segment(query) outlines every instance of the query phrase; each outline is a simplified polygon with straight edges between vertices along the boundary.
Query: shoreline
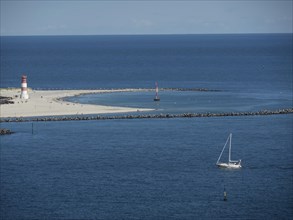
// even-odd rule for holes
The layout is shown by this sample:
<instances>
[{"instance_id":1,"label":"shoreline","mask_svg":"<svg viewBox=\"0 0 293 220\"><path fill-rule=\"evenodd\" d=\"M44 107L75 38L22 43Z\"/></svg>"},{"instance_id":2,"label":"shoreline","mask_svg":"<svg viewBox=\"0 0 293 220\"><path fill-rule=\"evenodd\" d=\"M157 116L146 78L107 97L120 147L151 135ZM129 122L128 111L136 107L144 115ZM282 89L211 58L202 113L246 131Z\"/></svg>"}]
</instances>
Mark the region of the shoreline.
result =
<instances>
[{"instance_id":1,"label":"shoreline","mask_svg":"<svg viewBox=\"0 0 293 220\"><path fill-rule=\"evenodd\" d=\"M141 89L126 89L100 90L35 90L29 89L29 99L27 100L20 99L20 89L12 88L1 88L0 92L1 97L5 97L9 98L12 103L8 104L0 104L0 118L10 118L33 117L65 116L72 115L104 114L119 113L125 113L147 111L151 111L154 109L141 108L119 107L99 105L86 104L74 103L63 100L68 97L77 96L87 94L102 93L123 92L146 91Z\"/></svg>"},{"instance_id":2,"label":"shoreline","mask_svg":"<svg viewBox=\"0 0 293 220\"><path fill-rule=\"evenodd\" d=\"M87 104L83 104L66 101L64 98L89 94L124 92L142 92L156 91L152 88L132 88L110 89L78 89L74 90L66 89L34 89L28 88L29 98L28 100L20 99L21 88L0 88L0 118L9 118L32 117L66 116L73 115L109 114L118 113L124 113L139 112L152 111L155 109L126 107L110 106ZM161 88L160 91L179 91L202 92L220 92L221 90L202 88Z\"/></svg>"},{"instance_id":3,"label":"shoreline","mask_svg":"<svg viewBox=\"0 0 293 220\"><path fill-rule=\"evenodd\" d=\"M146 112L154 111L154 109L142 108L119 107L90 104L83 104L66 101L64 98L89 94L97 94L121 92L131 92L154 91L154 89L109 89L75 90L35 90L29 89L29 94L30 98L27 100L20 99L20 89L16 88L0 88L0 96L3 100L7 99L8 103L1 103L0 108L0 122L16 122L39 121L55 121L90 120L128 119L164 118L203 117L216 117L239 116L273 115L280 114L289 114L293 113L293 108L289 108L273 110L261 110L254 112L243 112L195 113L188 113L170 114L166 113L162 114L147 114ZM192 91L206 92L211 90L203 89L193 89L163 88L159 90ZM114 114L116 113L120 115L110 116L105 115L101 116L98 114ZM127 115L121 115L122 113L129 113ZM135 113L132 116L130 113Z\"/></svg>"}]
</instances>

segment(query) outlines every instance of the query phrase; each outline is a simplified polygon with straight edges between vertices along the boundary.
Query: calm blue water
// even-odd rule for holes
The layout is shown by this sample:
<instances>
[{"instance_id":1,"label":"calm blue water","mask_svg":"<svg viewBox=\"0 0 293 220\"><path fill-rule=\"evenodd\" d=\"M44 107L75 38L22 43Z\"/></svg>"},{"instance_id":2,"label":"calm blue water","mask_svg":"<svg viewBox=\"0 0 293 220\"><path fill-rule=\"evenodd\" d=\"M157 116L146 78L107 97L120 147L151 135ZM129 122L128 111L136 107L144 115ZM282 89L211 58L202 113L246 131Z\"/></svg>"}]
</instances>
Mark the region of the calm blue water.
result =
<instances>
[{"instance_id":1,"label":"calm blue water","mask_svg":"<svg viewBox=\"0 0 293 220\"><path fill-rule=\"evenodd\" d=\"M277 116L176 119L130 120L34 123L34 134L31 133L31 123L8 123L4 126L18 132L13 135L1 137L1 219L170 219L291 219L293 203L293 184L292 115ZM229 133L233 131L232 158L243 160L243 168L239 170L228 170L218 169L215 164ZM228 202L222 201L224 186L228 194Z\"/></svg>"},{"instance_id":2,"label":"calm blue water","mask_svg":"<svg viewBox=\"0 0 293 220\"><path fill-rule=\"evenodd\" d=\"M0 168L1 219L190 219L293 219L293 115L274 115L268 116L212 118L194 118L55 122L38 122L33 124L33 135L31 123L1 123L1 127L12 129L16 134L1 137ZM1 87L19 87L21 74L27 73L29 87L42 89L117 88L153 88L156 80L160 87L220 89L220 92L186 92L160 91L161 102L153 103L153 92L103 94L74 97L71 101L94 104L155 108L157 113L256 111L264 109L292 108L292 34L264 34L260 35L204 35L138 36L73 36L51 37L1 37ZM240 170L225 170L216 168L215 164L230 131L233 133L232 150L233 159L242 159L244 167ZM228 194L228 202L222 201L224 186Z\"/></svg>"},{"instance_id":3,"label":"calm blue water","mask_svg":"<svg viewBox=\"0 0 293 220\"><path fill-rule=\"evenodd\" d=\"M24 37L1 37L1 87L20 87L20 76L24 73L28 75L28 85L33 88L123 88L127 87L152 88L155 81L159 81L160 87L186 87L191 88L204 87L224 89L232 88L241 90L246 89L292 90L292 60L292 34L254 34L252 35L178 35L134 36L88 36Z\"/></svg>"},{"instance_id":4,"label":"calm blue water","mask_svg":"<svg viewBox=\"0 0 293 220\"><path fill-rule=\"evenodd\" d=\"M214 113L223 112L244 112L264 110L273 110L281 108L288 108L292 107L292 93L281 93L273 92L265 94L258 92L239 92L231 91L209 92L179 91L164 91L159 92L160 102L154 102L155 92L123 92L100 94L92 94L66 98L67 101L76 102L86 104L100 104L110 106L120 106L138 108L147 108L156 110L151 112L152 114L167 113L171 113L175 114L182 113L203 113L210 112Z\"/></svg>"}]
</instances>

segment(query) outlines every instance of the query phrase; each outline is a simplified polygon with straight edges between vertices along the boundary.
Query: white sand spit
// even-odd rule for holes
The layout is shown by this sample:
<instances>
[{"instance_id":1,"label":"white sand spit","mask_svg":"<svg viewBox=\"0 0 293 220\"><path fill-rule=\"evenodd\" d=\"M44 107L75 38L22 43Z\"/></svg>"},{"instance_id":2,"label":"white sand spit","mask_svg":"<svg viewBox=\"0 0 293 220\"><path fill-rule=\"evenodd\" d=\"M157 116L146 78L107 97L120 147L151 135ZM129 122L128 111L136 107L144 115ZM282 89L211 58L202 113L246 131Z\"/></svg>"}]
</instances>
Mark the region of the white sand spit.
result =
<instances>
[{"instance_id":1,"label":"white sand spit","mask_svg":"<svg viewBox=\"0 0 293 220\"><path fill-rule=\"evenodd\" d=\"M24 100L20 98L20 89L0 89L0 96L13 97L14 104L2 104L0 107L0 114L1 118L12 117L23 117L44 116L73 115L92 114L115 113L121 113L141 111L150 111L154 109L139 108L117 107L97 105L75 103L63 101L62 98L83 94L96 93L114 92L118 92L143 91L139 89L131 89L109 90L33 90L29 90L29 100Z\"/></svg>"}]
</instances>

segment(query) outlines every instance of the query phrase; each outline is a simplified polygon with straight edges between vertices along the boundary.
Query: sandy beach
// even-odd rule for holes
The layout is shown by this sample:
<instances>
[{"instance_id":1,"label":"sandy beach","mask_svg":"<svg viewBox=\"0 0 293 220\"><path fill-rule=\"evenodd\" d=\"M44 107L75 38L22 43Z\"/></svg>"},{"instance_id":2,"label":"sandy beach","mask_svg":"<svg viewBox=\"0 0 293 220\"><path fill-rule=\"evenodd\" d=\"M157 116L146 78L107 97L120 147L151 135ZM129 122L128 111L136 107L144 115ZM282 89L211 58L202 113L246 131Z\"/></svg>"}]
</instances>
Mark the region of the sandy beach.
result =
<instances>
[{"instance_id":1,"label":"sandy beach","mask_svg":"<svg viewBox=\"0 0 293 220\"><path fill-rule=\"evenodd\" d=\"M0 89L0 95L6 97L11 97L15 104L2 104L0 107L0 114L1 118L12 117L22 117L45 116L50 116L73 115L93 114L114 113L122 113L142 111L150 111L153 109L135 108L119 107L96 105L85 104L81 104L63 101L62 98L83 94L94 93L117 92L125 92L136 91L137 89L104 90L35 90L29 89L29 100L24 100L20 98L20 89Z\"/></svg>"}]
</instances>

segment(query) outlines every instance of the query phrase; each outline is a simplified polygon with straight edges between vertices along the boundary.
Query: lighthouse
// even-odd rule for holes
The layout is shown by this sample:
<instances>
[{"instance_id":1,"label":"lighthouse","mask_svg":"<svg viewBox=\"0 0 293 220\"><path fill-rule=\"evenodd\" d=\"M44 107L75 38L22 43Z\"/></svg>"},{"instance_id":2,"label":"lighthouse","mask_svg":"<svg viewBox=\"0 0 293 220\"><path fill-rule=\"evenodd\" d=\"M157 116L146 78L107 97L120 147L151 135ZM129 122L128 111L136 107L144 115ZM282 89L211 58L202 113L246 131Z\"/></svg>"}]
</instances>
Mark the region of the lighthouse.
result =
<instances>
[{"instance_id":1,"label":"lighthouse","mask_svg":"<svg viewBox=\"0 0 293 220\"><path fill-rule=\"evenodd\" d=\"M21 96L19 96L23 99L26 99L26 101L29 97L27 89L27 76L23 75L22 77L21 86Z\"/></svg>"}]
</instances>

